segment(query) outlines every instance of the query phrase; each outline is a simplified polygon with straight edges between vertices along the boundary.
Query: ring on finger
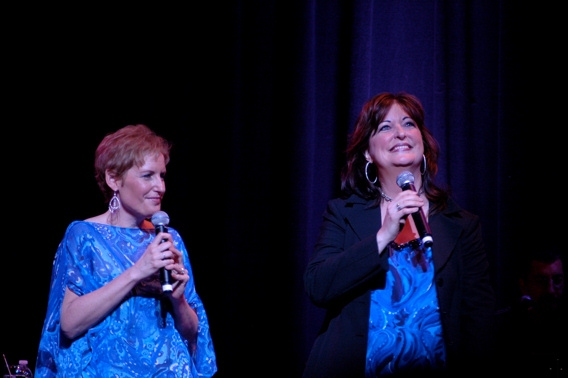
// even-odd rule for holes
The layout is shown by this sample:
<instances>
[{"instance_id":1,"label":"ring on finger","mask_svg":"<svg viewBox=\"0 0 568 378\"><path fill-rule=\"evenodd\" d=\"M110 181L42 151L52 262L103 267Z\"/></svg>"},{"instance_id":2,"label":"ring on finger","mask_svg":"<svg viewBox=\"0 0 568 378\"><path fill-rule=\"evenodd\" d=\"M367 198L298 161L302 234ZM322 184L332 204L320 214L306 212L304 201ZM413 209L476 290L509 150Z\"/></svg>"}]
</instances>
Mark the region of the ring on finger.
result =
<instances>
[{"instance_id":1,"label":"ring on finger","mask_svg":"<svg viewBox=\"0 0 568 378\"><path fill-rule=\"evenodd\" d=\"M397 211L398 211L402 210L402 208L397 202L396 207Z\"/></svg>"}]
</instances>

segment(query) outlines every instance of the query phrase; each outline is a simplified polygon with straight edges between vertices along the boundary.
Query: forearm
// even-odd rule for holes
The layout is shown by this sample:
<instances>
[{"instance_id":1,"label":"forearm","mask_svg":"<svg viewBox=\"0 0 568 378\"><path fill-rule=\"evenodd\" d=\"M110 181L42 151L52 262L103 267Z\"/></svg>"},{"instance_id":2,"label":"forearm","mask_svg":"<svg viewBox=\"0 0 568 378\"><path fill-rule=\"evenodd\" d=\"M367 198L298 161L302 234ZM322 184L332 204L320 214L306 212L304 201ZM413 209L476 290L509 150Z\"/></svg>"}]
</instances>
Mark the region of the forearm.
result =
<instances>
[{"instance_id":1,"label":"forearm","mask_svg":"<svg viewBox=\"0 0 568 378\"><path fill-rule=\"evenodd\" d=\"M82 334L90 328L98 323L118 306L130 293L139 280L136 276L135 269L130 268L107 284L96 290L85 295L79 296L67 288L61 309L61 332L68 338L72 340Z\"/></svg>"},{"instance_id":2,"label":"forearm","mask_svg":"<svg viewBox=\"0 0 568 378\"><path fill-rule=\"evenodd\" d=\"M198 330L198 317L196 312L187 302L184 297L177 299L172 298L172 305L175 327L182 336L191 344L195 344Z\"/></svg>"}]
</instances>

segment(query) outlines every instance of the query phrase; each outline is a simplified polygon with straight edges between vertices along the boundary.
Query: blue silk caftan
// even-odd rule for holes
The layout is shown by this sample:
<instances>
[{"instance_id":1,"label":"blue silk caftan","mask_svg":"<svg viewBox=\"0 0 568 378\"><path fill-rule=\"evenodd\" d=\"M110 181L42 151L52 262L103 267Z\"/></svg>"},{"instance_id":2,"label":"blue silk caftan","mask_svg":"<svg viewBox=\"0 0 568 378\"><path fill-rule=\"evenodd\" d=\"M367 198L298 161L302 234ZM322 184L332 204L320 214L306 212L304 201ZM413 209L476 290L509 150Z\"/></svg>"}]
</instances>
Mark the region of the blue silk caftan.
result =
<instances>
[{"instance_id":1,"label":"blue silk caftan","mask_svg":"<svg viewBox=\"0 0 568 378\"><path fill-rule=\"evenodd\" d=\"M147 287L159 285L159 278L157 274L150 279L137 285L130 295L100 322L72 341L66 340L60 333L60 311L66 287L80 296L91 292L110 282L137 261L155 237L154 229L125 228L76 220L69 225L62 240L57 249L54 260L46 315L40 341L36 365L35 378L49 377L211 377L217 370L216 359L204 305L196 292L193 279L189 280L185 290L185 298L197 314L199 321L196 349L192 351L188 342L175 330L173 317L167 309L168 301ZM187 250L180 235L175 229L168 228L176 246L183 253L184 265L191 277L193 277Z\"/></svg>"}]
</instances>

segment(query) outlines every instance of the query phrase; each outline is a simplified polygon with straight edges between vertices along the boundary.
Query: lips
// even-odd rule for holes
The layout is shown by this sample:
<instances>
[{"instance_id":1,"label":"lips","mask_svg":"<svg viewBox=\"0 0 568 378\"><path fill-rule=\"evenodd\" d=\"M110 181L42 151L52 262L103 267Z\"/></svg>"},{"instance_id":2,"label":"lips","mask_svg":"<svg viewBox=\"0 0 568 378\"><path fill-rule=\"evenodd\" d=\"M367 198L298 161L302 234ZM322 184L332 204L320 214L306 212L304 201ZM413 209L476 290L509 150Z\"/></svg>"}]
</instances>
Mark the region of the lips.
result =
<instances>
[{"instance_id":1,"label":"lips","mask_svg":"<svg viewBox=\"0 0 568 378\"><path fill-rule=\"evenodd\" d=\"M392 148L391 147L391 151L406 151L411 149L412 147L410 145L406 144L401 144L397 145Z\"/></svg>"}]
</instances>

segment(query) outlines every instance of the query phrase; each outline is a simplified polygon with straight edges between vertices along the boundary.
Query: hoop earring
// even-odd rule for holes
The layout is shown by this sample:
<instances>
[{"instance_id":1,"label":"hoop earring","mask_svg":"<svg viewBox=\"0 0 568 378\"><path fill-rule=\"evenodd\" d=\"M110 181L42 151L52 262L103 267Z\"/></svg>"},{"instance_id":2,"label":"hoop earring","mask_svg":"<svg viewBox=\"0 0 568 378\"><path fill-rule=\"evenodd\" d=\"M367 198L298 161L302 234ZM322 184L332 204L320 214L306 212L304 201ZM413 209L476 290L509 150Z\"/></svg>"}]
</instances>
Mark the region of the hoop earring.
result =
<instances>
[{"instance_id":1,"label":"hoop earring","mask_svg":"<svg viewBox=\"0 0 568 378\"><path fill-rule=\"evenodd\" d=\"M374 184L376 183L378 179L378 175L376 176L374 180L370 180L369 177L368 172L368 168L371 163L372 162L367 161L365 168L365 176L369 183Z\"/></svg>"},{"instance_id":2,"label":"hoop earring","mask_svg":"<svg viewBox=\"0 0 568 378\"><path fill-rule=\"evenodd\" d=\"M120 208L120 200L117 195L117 191L114 191L114 192L113 196L109 202L109 203L108 207L112 215L113 214Z\"/></svg>"},{"instance_id":3,"label":"hoop earring","mask_svg":"<svg viewBox=\"0 0 568 378\"><path fill-rule=\"evenodd\" d=\"M424 175L426 173L427 167L427 161L425 156L423 153L423 168L422 170L422 166L420 171L421 175Z\"/></svg>"}]
</instances>

